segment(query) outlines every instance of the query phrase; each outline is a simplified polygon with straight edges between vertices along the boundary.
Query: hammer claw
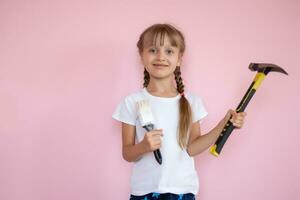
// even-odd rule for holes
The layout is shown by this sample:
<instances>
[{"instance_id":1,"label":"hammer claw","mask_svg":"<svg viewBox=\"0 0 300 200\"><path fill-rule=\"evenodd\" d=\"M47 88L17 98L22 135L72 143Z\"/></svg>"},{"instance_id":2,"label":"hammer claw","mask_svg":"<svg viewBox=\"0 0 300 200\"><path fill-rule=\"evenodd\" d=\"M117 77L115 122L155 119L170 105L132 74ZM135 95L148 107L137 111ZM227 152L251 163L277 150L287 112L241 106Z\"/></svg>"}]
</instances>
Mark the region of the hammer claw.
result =
<instances>
[{"instance_id":1,"label":"hammer claw","mask_svg":"<svg viewBox=\"0 0 300 200\"><path fill-rule=\"evenodd\" d=\"M288 75L288 73L281 67L277 65L269 63L250 63L249 65L249 69L252 71L256 71L264 73L266 75L270 72L275 71L273 72L278 72Z\"/></svg>"}]
</instances>

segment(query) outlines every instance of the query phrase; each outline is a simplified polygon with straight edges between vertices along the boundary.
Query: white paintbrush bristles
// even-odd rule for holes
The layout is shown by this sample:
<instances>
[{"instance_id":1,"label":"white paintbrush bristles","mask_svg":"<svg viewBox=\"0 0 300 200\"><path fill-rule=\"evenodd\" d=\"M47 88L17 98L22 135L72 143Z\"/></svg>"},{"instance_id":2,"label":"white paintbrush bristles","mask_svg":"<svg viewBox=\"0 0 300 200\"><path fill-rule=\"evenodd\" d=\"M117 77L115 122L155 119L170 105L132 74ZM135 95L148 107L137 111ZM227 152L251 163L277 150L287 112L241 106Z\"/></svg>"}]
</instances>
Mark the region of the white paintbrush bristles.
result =
<instances>
[{"instance_id":1,"label":"white paintbrush bristles","mask_svg":"<svg viewBox=\"0 0 300 200\"><path fill-rule=\"evenodd\" d=\"M143 127L154 123L154 119L152 114L150 104L148 100L142 100L138 102L137 101L137 105L138 115L139 119L142 126Z\"/></svg>"}]
</instances>

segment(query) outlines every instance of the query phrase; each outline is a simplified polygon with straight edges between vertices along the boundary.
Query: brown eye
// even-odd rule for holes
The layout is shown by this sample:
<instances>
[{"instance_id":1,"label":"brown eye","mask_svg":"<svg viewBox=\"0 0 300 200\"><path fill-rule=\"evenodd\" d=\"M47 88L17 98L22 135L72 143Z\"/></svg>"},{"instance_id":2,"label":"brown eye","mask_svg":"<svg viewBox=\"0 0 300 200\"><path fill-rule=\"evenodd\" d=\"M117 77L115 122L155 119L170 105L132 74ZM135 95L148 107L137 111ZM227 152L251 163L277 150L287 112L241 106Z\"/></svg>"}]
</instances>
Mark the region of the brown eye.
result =
<instances>
[{"instance_id":1,"label":"brown eye","mask_svg":"<svg viewBox=\"0 0 300 200\"><path fill-rule=\"evenodd\" d=\"M151 48L147 51L150 53L156 53L158 51L154 48Z\"/></svg>"},{"instance_id":2,"label":"brown eye","mask_svg":"<svg viewBox=\"0 0 300 200\"><path fill-rule=\"evenodd\" d=\"M169 49L165 52L167 52L167 54L173 54L175 52L173 50Z\"/></svg>"}]
</instances>

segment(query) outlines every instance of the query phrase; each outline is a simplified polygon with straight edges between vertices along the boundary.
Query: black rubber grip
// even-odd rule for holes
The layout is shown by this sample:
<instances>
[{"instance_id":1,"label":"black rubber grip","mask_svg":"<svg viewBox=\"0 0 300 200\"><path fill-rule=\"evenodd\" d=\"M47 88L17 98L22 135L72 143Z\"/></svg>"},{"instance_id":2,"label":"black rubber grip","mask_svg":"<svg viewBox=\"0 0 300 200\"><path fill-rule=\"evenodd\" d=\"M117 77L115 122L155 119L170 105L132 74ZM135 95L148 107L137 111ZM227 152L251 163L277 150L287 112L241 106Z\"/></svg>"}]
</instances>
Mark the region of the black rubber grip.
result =
<instances>
[{"instance_id":1,"label":"black rubber grip","mask_svg":"<svg viewBox=\"0 0 300 200\"><path fill-rule=\"evenodd\" d=\"M223 147L230 135L234 129L235 128L233 124L229 121L228 121L219 137L215 143L216 147L216 151L219 155Z\"/></svg>"},{"instance_id":2,"label":"black rubber grip","mask_svg":"<svg viewBox=\"0 0 300 200\"><path fill-rule=\"evenodd\" d=\"M215 143L216 147L216 150L215 150L217 154L221 154L220 153L224 145L232 132L235 128L233 124L229 120L226 124L223 130ZM236 112L244 112L248 104L252 98L256 91L255 89L251 89L254 83L252 83L251 87L250 87L240 103L236 110L238 111Z\"/></svg>"}]
</instances>

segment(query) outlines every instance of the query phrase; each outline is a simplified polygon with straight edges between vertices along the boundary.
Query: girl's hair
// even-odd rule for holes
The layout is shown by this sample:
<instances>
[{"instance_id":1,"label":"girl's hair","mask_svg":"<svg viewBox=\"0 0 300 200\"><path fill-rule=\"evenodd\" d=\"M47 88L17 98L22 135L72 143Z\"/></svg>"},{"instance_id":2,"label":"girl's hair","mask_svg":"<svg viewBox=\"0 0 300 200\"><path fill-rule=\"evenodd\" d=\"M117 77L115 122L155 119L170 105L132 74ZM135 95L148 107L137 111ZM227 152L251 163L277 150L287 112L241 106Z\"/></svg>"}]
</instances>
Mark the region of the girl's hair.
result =
<instances>
[{"instance_id":1,"label":"girl's hair","mask_svg":"<svg viewBox=\"0 0 300 200\"><path fill-rule=\"evenodd\" d=\"M165 36L169 38L172 46L178 47L181 55L185 52L185 43L183 34L173 26L169 24L154 24L146 29L141 35L137 44L138 49L141 56L145 46L156 44L157 40L159 39L160 45L163 45ZM178 144L182 149L187 148L187 145L189 137L189 133L192 123L192 113L190 105L188 101L184 95L184 87L181 76L180 66L177 66L174 72L176 84L177 84L177 90L181 95L179 103L179 110L180 114L179 121L179 135ZM147 87L150 81L150 76L147 70L144 68L144 82L143 87Z\"/></svg>"}]
</instances>

